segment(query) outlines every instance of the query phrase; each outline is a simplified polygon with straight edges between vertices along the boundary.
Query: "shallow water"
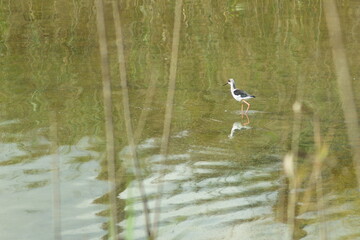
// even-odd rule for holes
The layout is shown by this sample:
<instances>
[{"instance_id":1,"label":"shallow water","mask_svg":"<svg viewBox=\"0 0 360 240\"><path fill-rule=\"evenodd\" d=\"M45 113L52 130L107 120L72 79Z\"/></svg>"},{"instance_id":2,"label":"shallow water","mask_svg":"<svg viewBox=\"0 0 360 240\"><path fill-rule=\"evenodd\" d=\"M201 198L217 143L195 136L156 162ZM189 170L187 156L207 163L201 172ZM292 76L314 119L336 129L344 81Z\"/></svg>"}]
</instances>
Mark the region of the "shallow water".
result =
<instances>
[{"instance_id":1,"label":"shallow water","mask_svg":"<svg viewBox=\"0 0 360 240\"><path fill-rule=\"evenodd\" d=\"M150 212L149 216L151 231L158 225L157 239L360 239L359 190L350 147L359 143L349 142L343 107L335 71L322 2L316 1L263 1L239 1L186 2L182 4L175 93L172 108L169 139L163 136L171 59L175 3L157 2L120 1L120 7L131 120L140 168L134 166L127 135L126 116L118 68L112 2L107 0L104 8L111 78L112 95L113 143L107 137L108 119L103 115L106 108L103 92L97 23L97 8L92 1L0 1L0 55L1 73L0 109L1 149L0 162L0 235L2 239L106 239L114 233L125 239L147 239L143 197L135 174L140 172ZM359 88L359 3L349 0L337 2L356 109L360 107ZM238 87L254 95L248 115L241 112L241 104L233 99L228 86L223 86L229 78L234 78ZM296 152L295 174L293 178L283 170L284 155ZM115 146L114 169L108 169L108 146ZM296 101L302 104L301 112L297 114L292 110ZM116 221L117 230L110 229ZM111 172L116 173L115 180L111 178Z\"/></svg>"}]
</instances>

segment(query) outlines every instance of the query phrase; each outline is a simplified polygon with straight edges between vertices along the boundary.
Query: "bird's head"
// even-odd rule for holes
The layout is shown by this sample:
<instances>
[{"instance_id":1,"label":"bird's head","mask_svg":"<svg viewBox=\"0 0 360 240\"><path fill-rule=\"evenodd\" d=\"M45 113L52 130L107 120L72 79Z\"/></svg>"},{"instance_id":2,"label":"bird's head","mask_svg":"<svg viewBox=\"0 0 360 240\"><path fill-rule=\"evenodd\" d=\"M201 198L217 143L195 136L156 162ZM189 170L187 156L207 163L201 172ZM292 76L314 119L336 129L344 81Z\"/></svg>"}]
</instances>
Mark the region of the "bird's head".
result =
<instances>
[{"instance_id":1,"label":"bird's head","mask_svg":"<svg viewBox=\"0 0 360 240\"><path fill-rule=\"evenodd\" d=\"M231 78L229 79L228 80L226 84L224 84L224 86L228 84L231 85L233 85L234 81L235 80Z\"/></svg>"}]
</instances>

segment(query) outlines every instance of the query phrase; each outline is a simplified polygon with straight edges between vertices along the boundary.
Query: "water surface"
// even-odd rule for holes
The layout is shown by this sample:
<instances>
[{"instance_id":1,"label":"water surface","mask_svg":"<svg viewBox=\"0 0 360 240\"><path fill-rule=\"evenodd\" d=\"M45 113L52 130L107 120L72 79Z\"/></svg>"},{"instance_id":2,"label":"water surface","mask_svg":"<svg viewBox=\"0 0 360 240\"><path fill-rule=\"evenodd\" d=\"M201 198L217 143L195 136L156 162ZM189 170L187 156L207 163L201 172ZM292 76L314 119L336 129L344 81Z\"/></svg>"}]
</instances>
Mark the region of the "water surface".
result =
<instances>
[{"instance_id":1,"label":"water surface","mask_svg":"<svg viewBox=\"0 0 360 240\"><path fill-rule=\"evenodd\" d=\"M341 104L322 1L265 1L184 1L182 6L175 92L167 154L161 154L171 59L175 2L156 2L120 1L120 6L131 119L149 212L151 229L158 224L158 239L360 239L359 192L343 112L346 107ZM117 234L125 239L146 239L144 206L128 141L117 59L116 39L111 1L106 1L104 10L111 78L115 153L115 188L107 183L111 180L108 168L106 128L96 6L92 1L2 1L0 5L1 118L0 171L1 186L0 235L5 239L107 239L114 232L111 228L116 218ZM356 107L360 106L359 90L359 3L349 0L337 2ZM247 115L241 113L241 104L232 98L228 86L223 86L229 78L234 78L238 87L256 96ZM284 173L283 157L290 152L296 152L296 169L294 179ZM296 100L303 106L298 116L292 109ZM110 196L117 196L113 203Z\"/></svg>"}]
</instances>

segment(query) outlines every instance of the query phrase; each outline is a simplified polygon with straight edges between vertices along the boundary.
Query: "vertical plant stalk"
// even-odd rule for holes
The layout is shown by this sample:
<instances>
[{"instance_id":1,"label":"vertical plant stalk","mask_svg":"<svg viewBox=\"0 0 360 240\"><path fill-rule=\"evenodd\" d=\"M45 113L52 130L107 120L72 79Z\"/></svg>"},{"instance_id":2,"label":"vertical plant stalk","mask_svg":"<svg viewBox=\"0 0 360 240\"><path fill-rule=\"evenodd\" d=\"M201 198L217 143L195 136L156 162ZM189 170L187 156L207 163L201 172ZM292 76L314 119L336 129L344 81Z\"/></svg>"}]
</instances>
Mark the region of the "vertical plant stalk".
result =
<instances>
[{"instance_id":1,"label":"vertical plant stalk","mask_svg":"<svg viewBox=\"0 0 360 240\"><path fill-rule=\"evenodd\" d=\"M297 86L297 90L296 97L297 99L293 105L294 117L292 135L291 151L284 160L284 166L288 166L289 169L284 168L289 180L288 198L287 213L287 221L289 228L289 239L295 239L296 213L296 203L298 198L297 193L298 181L300 181L299 177L297 173L297 165L299 150L300 139L302 116L302 102L304 91L304 76L301 74L299 74Z\"/></svg>"},{"instance_id":2,"label":"vertical plant stalk","mask_svg":"<svg viewBox=\"0 0 360 240\"><path fill-rule=\"evenodd\" d=\"M61 201L60 178L60 174L59 159L58 146L57 125L57 121L56 114L53 110L50 114L50 130L51 150L51 154L53 154L52 161L52 174L53 196L53 232L55 240L61 240Z\"/></svg>"},{"instance_id":3,"label":"vertical plant stalk","mask_svg":"<svg viewBox=\"0 0 360 240\"><path fill-rule=\"evenodd\" d=\"M321 140L320 127L320 122L319 118L315 112L313 118L314 132L314 141L316 149L314 161L312 171L307 184L309 189L305 192L301 201L299 201L303 203L299 208L299 215L303 214L303 213L307 212L311 204L312 194L313 194L314 186L316 187L316 192L318 199L318 207L322 212L325 208L325 204L323 198L318 196L323 196L322 191L322 175L321 175L323 163L329 155L328 148L329 147L326 143L331 142L333 135L333 129L330 130L325 138L327 140L323 141ZM319 216L324 219L323 213L319 211ZM323 221L320 221L324 223L325 229L325 220ZM326 239L326 234L323 234L325 237Z\"/></svg>"},{"instance_id":4,"label":"vertical plant stalk","mask_svg":"<svg viewBox=\"0 0 360 240\"><path fill-rule=\"evenodd\" d=\"M107 169L108 175L109 198L110 206L110 213L109 236L113 239L117 239L117 231L116 227L117 221L116 199L117 197L116 193L115 172L115 157L114 134L114 130L112 116L112 108L111 85L111 79L109 61L107 41L105 28L104 11L103 0L96 0L97 25L101 64L103 89L104 107L105 122L106 142Z\"/></svg>"},{"instance_id":5,"label":"vertical plant stalk","mask_svg":"<svg viewBox=\"0 0 360 240\"><path fill-rule=\"evenodd\" d=\"M347 59L343 42L339 16L338 13L335 0L323 0L323 5L328 31L330 43L331 44L333 60L337 77L337 82L344 115L348 138L352 151L354 168L357 179L358 187L360 187L360 138L358 116L356 109L352 88L351 79Z\"/></svg>"},{"instance_id":6,"label":"vertical plant stalk","mask_svg":"<svg viewBox=\"0 0 360 240\"><path fill-rule=\"evenodd\" d=\"M298 177L297 174L297 164L299 148L299 142L302 116L301 111L302 103L301 105L300 100L296 100L293 106L294 115L293 132L292 140L291 151L288 155L288 165L290 169L285 169L289 173L287 174L289 181L288 197L287 212L287 221L289 228L289 235L290 233L289 239L294 239L295 235L295 225L296 209L297 195L296 193ZM302 99L299 93L302 86L298 86L298 93L297 95L298 99Z\"/></svg>"},{"instance_id":7,"label":"vertical plant stalk","mask_svg":"<svg viewBox=\"0 0 360 240\"><path fill-rule=\"evenodd\" d=\"M326 145L321 143L320 122L318 116L314 113L314 140L316 148L316 152L313 169L313 173L310 178L311 180L314 174L314 179L316 187L317 205L317 210L320 222L320 227L319 225L320 230L319 232L321 240L325 240L329 238L327 237L326 224L324 212L325 206L323 195L322 173L321 173L323 161L324 161L328 154L328 149Z\"/></svg>"},{"instance_id":8,"label":"vertical plant stalk","mask_svg":"<svg viewBox=\"0 0 360 240\"><path fill-rule=\"evenodd\" d=\"M183 1L181 0L177 0L175 4L174 28L173 29L172 48L170 64L168 92L167 96L165 112L163 133L161 142L160 153L162 157L162 166L164 166L166 158L167 158L169 141L171 124L172 119L173 105L175 92L176 80L177 67L179 44L180 39L181 19L181 13ZM155 207L156 211L154 215L154 236L158 235L157 234L159 221L160 217L161 207L161 197L163 190L163 184L159 180L158 191L158 196Z\"/></svg>"},{"instance_id":9,"label":"vertical plant stalk","mask_svg":"<svg viewBox=\"0 0 360 240\"><path fill-rule=\"evenodd\" d=\"M141 173L141 168L140 163L137 157L136 148L133 132L131 121L130 111L129 96L127 82L126 69L123 39L119 7L116 0L113 0L112 3L114 23L115 30L116 36L116 41L118 62L118 66L120 75L120 79L122 94L123 109L124 113L126 131L129 145L131 158L132 158L135 171L135 175L138 185L142 200L145 220L146 230L147 238L151 238L151 226L149 214L148 202L145 190L143 183L143 177Z\"/></svg>"},{"instance_id":10,"label":"vertical plant stalk","mask_svg":"<svg viewBox=\"0 0 360 240\"><path fill-rule=\"evenodd\" d=\"M145 97L143 109L140 115L137 127L134 134L134 139L136 145L140 140L141 135L145 125L146 119L148 115L149 111L148 110L151 106L155 93L155 88L158 76L156 70L154 70L150 69L151 73L150 74L150 80L148 88L146 92L146 97Z\"/></svg>"}]
</instances>

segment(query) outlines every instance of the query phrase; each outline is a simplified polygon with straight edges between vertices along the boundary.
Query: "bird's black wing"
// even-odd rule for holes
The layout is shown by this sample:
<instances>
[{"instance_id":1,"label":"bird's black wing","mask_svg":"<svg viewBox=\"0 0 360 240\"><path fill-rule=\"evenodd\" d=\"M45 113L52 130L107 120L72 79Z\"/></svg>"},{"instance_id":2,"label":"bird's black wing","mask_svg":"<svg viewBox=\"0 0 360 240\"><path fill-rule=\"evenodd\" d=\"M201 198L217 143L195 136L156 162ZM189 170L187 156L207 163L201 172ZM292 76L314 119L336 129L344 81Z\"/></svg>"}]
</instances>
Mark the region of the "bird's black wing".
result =
<instances>
[{"instance_id":1,"label":"bird's black wing","mask_svg":"<svg viewBox=\"0 0 360 240\"><path fill-rule=\"evenodd\" d=\"M237 89L235 90L234 91L234 95L240 95L243 99L245 97L252 96L246 92L242 90Z\"/></svg>"}]
</instances>

